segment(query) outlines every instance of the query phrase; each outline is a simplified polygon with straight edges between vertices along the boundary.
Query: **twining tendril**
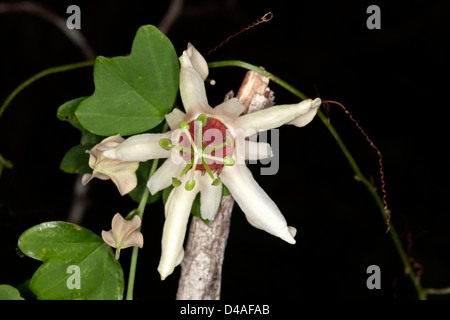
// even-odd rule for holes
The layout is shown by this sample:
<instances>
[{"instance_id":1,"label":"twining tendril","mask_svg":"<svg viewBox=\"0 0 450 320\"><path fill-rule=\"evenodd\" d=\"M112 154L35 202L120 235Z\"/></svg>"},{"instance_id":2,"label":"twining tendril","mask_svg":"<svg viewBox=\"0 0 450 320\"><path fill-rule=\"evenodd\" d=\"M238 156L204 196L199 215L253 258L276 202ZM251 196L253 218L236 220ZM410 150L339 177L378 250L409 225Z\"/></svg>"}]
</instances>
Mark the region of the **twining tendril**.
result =
<instances>
[{"instance_id":1,"label":"twining tendril","mask_svg":"<svg viewBox=\"0 0 450 320\"><path fill-rule=\"evenodd\" d=\"M390 229L390 221L391 213L388 208L388 204L386 199L387 197L387 193L385 189L386 184L385 179L384 169L382 161L382 155L379 149L369 137L368 135L358 122L353 116L344 106L344 105L339 102L331 100L324 100L323 103L325 105L330 104L334 104L340 106L343 110L349 117L350 119L355 125L370 145L376 152L378 156L379 172L380 174L381 188L383 195L382 199L384 207L384 210L387 216L386 222L387 226L386 234Z\"/></svg>"},{"instance_id":2,"label":"twining tendril","mask_svg":"<svg viewBox=\"0 0 450 320\"><path fill-rule=\"evenodd\" d=\"M273 18L273 14L272 12L268 12L265 14L250 25L247 26L238 32L228 37L218 45L214 48L205 54L203 56L207 56L214 52L228 42L235 37L248 30L262 23L268 22Z\"/></svg>"}]
</instances>

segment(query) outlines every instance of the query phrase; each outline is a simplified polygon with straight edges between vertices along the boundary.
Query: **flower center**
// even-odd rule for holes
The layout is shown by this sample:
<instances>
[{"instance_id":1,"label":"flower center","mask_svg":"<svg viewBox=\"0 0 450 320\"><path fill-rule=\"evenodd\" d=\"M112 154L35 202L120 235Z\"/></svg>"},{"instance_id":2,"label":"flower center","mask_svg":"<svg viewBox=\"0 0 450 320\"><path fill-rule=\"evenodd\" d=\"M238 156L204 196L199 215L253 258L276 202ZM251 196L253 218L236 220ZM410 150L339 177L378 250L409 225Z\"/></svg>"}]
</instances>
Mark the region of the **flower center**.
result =
<instances>
[{"instance_id":1,"label":"flower center","mask_svg":"<svg viewBox=\"0 0 450 320\"><path fill-rule=\"evenodd\" d=\"M202 122L196 120L189 123L189 132L184 132L180 139L179 145L186 148L190 148L192 152L183 152L183 156L186 162L192 162L195 156L194 146L196 147L200 155L195 170L199 170L204 172L208 171L203 162L205 162L212 171L220 173L224 165L224 157L228 157L231 158L233 154L233 145L231 136L227 130L227 128L223 123L216 119L212 118L208 118L203 126ZM199 145L199 139L201 139L201 143ZM193 141L193 146L191 145L191 141ZM199 130L203 131L200 134ZM187 136L188 133L190 137Z\"/></svg>"},{"instance_id":2,"label":"flower center","mask_svg":"<svg viewBox=\"0 0 450 320\"><path fill-rule=\"evenodd\" d=\"M220 185L221 181L218 177L224 165L230 166L234 165L233 153L234 147L234 141L226 126L218 120L213 118L207 118L206 114L201 114L197 119L189 123L183 122L179 125L182 133L177 145L173 145L169 139L161 139L159 143L161 147L167 150L173 148L179 151L181 155L187 164L177 178L173 178L173 186L176 187L181 184L180 178L190 170L190 178L186 183L185 188L189 191L195 187L194 174L196 170L208 173L212 180L212 185L216 186Z\"/></svg>"}]
</instances>

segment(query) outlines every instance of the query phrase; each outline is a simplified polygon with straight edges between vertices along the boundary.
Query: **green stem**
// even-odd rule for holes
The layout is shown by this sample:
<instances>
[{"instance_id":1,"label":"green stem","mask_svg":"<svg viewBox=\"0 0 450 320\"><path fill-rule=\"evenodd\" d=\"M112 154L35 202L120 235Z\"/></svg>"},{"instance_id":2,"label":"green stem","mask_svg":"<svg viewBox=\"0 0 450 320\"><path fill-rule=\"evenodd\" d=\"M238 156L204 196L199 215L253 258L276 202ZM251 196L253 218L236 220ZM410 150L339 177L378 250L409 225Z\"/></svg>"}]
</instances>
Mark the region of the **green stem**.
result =
<instances>
[{"instance_id":1,"label":"green stem","mask_svg":"<svg viewBox=\"0 0 450 320\"><path fill-rule=\"evenodd\" d=\"M13 91L6 99L3 103L0 108L0 117L2 116L8 106L11 102L21 91L34 82L48 75L76 69L94 65L94 60L89 60L91 61L86 61L75 63L59 66L53 67L43 70L27 79L18 86Z\"/></svg>"},{"instance_id":2,"label":"green stem","mask_svg":"<svg viewBox=\"0 0 450 320\"><path fill-rule=\"evenodd\" d=\"M91 66L94 64L94 60L90 61L86 61L59 66L53 67L43 70L36 74L32 76L23 82L12 91L0 107L0 119L8 106L17 95L28 86L34 82L48 75L52 74L71 70L84 67ZM1 157L0 162L0 176L2 171L2 165L10 169L14 165L0 156Z\"/></svg>"},{"instance_id":3,"label":"green stem","mask_svg":"<svg viewBox=\"0 0 450 320\"><path fill-rule=\"evenodd\" d=\"M13 163L10 161L6 159L0 154L0 166L4 167L8 169L12 169L13 167Z\"/></svg>"},{"instance_id":4,"label":"green stem","mask_svg":"<svg viewBox=\"0 0 450 320\"><path fill-rule=\"evenodd\" d=\"M137 263L138 253L139 247L133 247L130 266L129 274L128 283L127 287L126 300L133 300L133 294L135 279ZM143 193L137 209L133 212L140 217L141 221L141 226L136 231L140 231L141 229L143 217L148 198L150 193L148 188L144 188L144 192ZM154 159L150 171L148 179L150 179L157 169L158 167L159 159ZM163 128L162 132L166 132L168 127L167 121Z\"/></svg>"},{"instance_id":5,"label":"green stem","mask_svg":"<svg viewBox=\"0 0 450 320\"><path fill-rule=\"evenodd\" d=\"M328 120L328 118L319 109L317 115L333 136L356 175L368 190L372 196L380 211L385 222L388 222L389 216L385 210L383 202L372 183L363 175L355 160L346 146L335 129ZM207 64L211 68L234 66L257 72L268 78L301 99L307 99L308 97L294 87L273 74L254 65L238 60L227 60L225 61L211 62ZM426 300L426 293L421 286L404 250L404 249L397 232L390 221L390 227L389 232L406 271L414 285L420 300Z\"/></svg>"},{"instance_id":6,"label":"green stem","mask_svg":"<svg viewBox=\"0 0 450 320\"><path fill-rule=\"evenodd\" d=\"M13 167L13 163L10 161L6 159L0 154L0 179L3 171L3 169L4 167L8 169L12 169Z\"/></svg>"},{"instance_id":7,"label":"green stem","mask_svg":"<svg viewBox=\"0 0 450 320\"><path fill-rule=\"evenodd\" d=\"M227 67L233 66L238 67L257 72L268 78L290 92L302 99L307 99L308 97L304 94L291 85L269 72L256 66L249 63L238 60L227 60L223 61L212 62L208 63L208 68Z\"/></svg>"}]
</instances>

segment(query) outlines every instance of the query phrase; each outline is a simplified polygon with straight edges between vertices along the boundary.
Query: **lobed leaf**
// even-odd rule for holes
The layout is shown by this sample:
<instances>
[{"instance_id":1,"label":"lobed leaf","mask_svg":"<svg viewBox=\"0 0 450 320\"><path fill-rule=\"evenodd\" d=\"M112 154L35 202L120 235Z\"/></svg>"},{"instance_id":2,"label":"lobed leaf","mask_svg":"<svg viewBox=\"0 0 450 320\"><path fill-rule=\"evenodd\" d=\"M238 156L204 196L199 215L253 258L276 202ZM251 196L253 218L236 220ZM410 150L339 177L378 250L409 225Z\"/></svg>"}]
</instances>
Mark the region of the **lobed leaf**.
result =
<instances>
[{"instance_id":1,"label":"lobed leaf","mask_svg":"<svg viewBox=\"0 0 450 320\"><path fill-rule=\"evenodd\" d=\"M146 131L156 126L163 120L165 115L172 109L178 92L179 72L178 59L174 47L168 38L155 27L150 25L140 27L133 42L130 55L108 58L100 56L95 60L94 73L95 90L93 95L82 101L75 112L82 126L94 134L105 136L120 134L126 136Z\"/></svg>"},{"instance_id":2,"label":"lobed leaf","mask_svg":"<svg viewBox=\"0 0 450 320\"><path fill-rule=\"evenodd\" d=\"M52 221L39 224L25 231L19 238L18 245L21 251L30 257L43 262L31 279L29 285L30 290L41 300L78 299L101 300L108 299L122 299L124 287L123 271L119 262L115 260L112 250L100 237L89 230L70 223L58 221ZM72 288L67 284L71 275L69 271L71 266L77 266L80 271L79 277L80 283L80 288Z\"/></svg>"}]
</instances>

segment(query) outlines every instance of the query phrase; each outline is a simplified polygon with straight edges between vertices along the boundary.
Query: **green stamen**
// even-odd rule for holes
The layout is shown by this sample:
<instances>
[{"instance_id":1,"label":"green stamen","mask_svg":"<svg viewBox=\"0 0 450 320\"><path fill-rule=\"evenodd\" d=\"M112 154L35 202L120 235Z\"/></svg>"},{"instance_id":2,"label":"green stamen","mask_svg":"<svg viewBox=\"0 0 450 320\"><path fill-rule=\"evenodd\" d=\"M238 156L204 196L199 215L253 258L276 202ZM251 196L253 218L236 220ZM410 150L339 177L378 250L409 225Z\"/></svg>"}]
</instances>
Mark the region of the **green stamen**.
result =
<instances>
[{"instance_id":1,"label":"green stamen","mask_svg":"<svg viewBox=\"0 0 450 320\"><path fill-rule=\"evenodd\" d=\"M230 146L232 145L232 138L230 136L226 135L225 138L225 145Z\"/></svg>"},{"instance_id":2,"label":"green stamen","mask_svg":"<svg viewBox=\"0 0 450 320\"><path fill-rule=\"evenodd\" d=\"M194 189L196 183L194 179L199 160L200 158L202 162L202 170L206 171L212 180L212 186L220 186L222 182L219 177L215 177L211 168L206 161L207 158L218 162L224 165L231 166L235 164L235 160L228 156L222 157L210 155L211 153L225 147L233 145L233 140L231 136L227 135L225 136L225 140L220 144L213 147L203 149L203 129L208 123L208 118L206 114L200 114L194 122L195 130L197 130L197 141L194 140L194 134L191 134L190 129L190 125L184 121L180 123L180 128L190 143L191 148L183 147L171 144L168 139L163 139L160 141L160 145L167 150L171 148L189 153L193 155L192 160L189 165L186 166L180 174L178 178L173 178L173 186L179 186L181 183L181 177L189 170L191 170L190 176L185 185L185 190L190 191Z\"/></svg>"},{"instance_id":3,"label":"green stamen","mask_svg":"<svg viewBox=\"0 0 450 320\"><path fill-rule=\"evenodd\" d=\"M199 125L202 123L200 121L196 121L196 122L198 126L198 134L197 139L198 137L197 146L197 151L200 150L202 150L202 135L203 127Z\"/></svg>"},{"instance_id":4,"label":"green stamen","mask_svg":"<svg viewBox=\"0 0 450 320\"><path fill-rule=\"evenodd\" d=\"M179 146L177 145L172 145L172 148L176 150L181 151L188 153L192 153L191 154L194 152L193 149Z\"/></svg>"},{"instance_id":5,"label":"green stamen","mask_svg":"<svg viewBox=\"0 0 450 320\"><path fill-rule=\"evenodd\" d=\"M205 169L212 180L213 180L212 184L213 186L217 186L221 184L221 182L220 178L216 178L212 172L212 171L204 158L202 156L202 162L204 166Z\"/></svg>"},{"instance_id":6,"label":"green stamen","mask_svg":"<svg viewBox=\"0 0 450 320\"><path fill-rule=\"evenodd\" d=\"M194 150L194 155L197 151L197 149L189 131L189 125L185 122L184 121L180 124L180 128L182 132L186 135L191 145ZM183 122L187 125L182 125L183 123Z\"/></svg>"},{"instance_id":7,"label":"green stamen","mask_svg":"<svg viewBox=\"0 0 450 320\"><path fill-rule=\"evenodd\" d=\"M186 182L185 187L186 191L190 191L194 188L195 184L194 176L197 164L198 158L198 154L199 153L195 152L192 164L192 171L191 169L190 179Z\"/></svg>"},{"instance_id":8,"label":"green stamen","mask_svg":"<svg viewBox=\"0 0 450 320\"><path fill-rule=\"evenodd\" d=\"M234 159L228 156L226 156L223 158L218 157L209 155L210 154L204 154L203 152L202 157L205 158L217 161L222 162L225 164L223 165L232 166L233 166L235 162Z\"/></svg>"},{"instance_id":9,"label":"green stamen","mask_svg":"<svg viewBox=\"0 0 450 320\"><path fill-rule=\"evenodd\" d=\"M172 180L172 186L174 187L178 187L181 183L180 179L179 179L175 177L173 177Z\"/></svg>"},{"instance_id":10,"label":"green stamen","mask_svg":"<svg viewBox=\"0 0 450 320\"><path fill-rule=\"evenodd\" d=\"M184 121L183 120L180 124L180 129L184 131L185 130L189 130L190 127L189 124Z\"/></svg>"},{"instance_id":11,"label":"green stamen","mask_svg":"<svg viewBox=\"0 0 450 320\"><path fill-rule=\"evenodd\" d=\"M160 139L159 142L160 147L161 147L166 150L168 151L173 147L175 146L172 144L170 139L164 138L162 139Z\"/></svg>"},{"instance_id":12,"label":"green stamen","mask_svg":"<svg viewBox=\"0 0 450 320\"><path fill-rule=\"evenodd\" d=\"M226 156L222 159L224 160L224 165L229 166L233 166L235 163L234 159L228 156Z\"/></svg>"},{"instance_id":13,"label":"green stamen","mask_svg":"<svg viewBox=\"0 0 450 320\"><path fill-rule=\"evenodd\" d=\"M188 180L185 185L185 190L187 191L191 191L195 186L195 180Z\"/></svg>"},{"instance_id":14,"label":"green stamen","mask_svg":"<svg viewBox=\"0 0 450 320\"><path fill-rule=\"evenodd\" d=\"M219 149L227 146L231 146L232 144L232 138L230 136L226 136L225 138L225 142L224 142L221 144L217 145L213 147L206 148L203 152L206 153L210 153Z\"/></svg>"},{"instance_id":15,"label":"green stamen","mask_svg":"<svg viewBox=\"0 0 450 320\"><path fill-rule=\"evenodd\" d=\"M204 157L202 157L202 163L204 166L208 174L211 178L212 179L214 180L215 177L214 176L211 169L210 168L206 161Z\"/></svg>"},{"instance_id":16,"label":"green stamen","mask_svg":"<svg viewBox=\"0 0 450 320\"><path fill-rule=\"evenodd\" d=\"M205 127L207 123L207 115L205 114L201 114L197 117L197 121L200 121L202 123L202 127Z\"/></svg>"},{"instance_id":17,"label":"green stamen","mask_svg":"<svg viewBox=\"0 0 450 320\"><path fill-rule=\"evenodd\" d=\"M181 172L178 177L179 178L180 178L192 167L193 163L192 162L186 165L186 166Z\"/></svg>"},{"instance_id":18,"label":"green stamen","mask_svg":"<svg viewBox=\"0 0 450 320\"><path fill-rule=\"evenodd\" d=\"M217 178L213 175L212 171L206 161L205 158L202 158L202 162L208 174L213 181L212 184L214 186L218 186L221 184L221 180L218 176Z\"/></svg>"},{"instance_id":19,"label":"green stamen","mask_svg":"<svg viewBox=\"0 0 450 320\"><path fill-rule=\"evenodd\" d=\"M190 148L182 147L177 145L173 145L169 139L164 138L159 140L159 145L164 149L168 151L170 151L172 148L176 150L185 152L189 153L193 153L192 149Z\"/></svg>"},{"instance_id":20,"label":"green stamen","mask_svg":"<svg viewBox=\"0 0 450 320\"><path fill-rule=\"evenodd\" d=\"M180 178L192 167L192 163L189 163L181 172L177 178L173 177L172 179L172 183L173 187L178 187L181 183Z\"/></svg>"}]
</instances>

